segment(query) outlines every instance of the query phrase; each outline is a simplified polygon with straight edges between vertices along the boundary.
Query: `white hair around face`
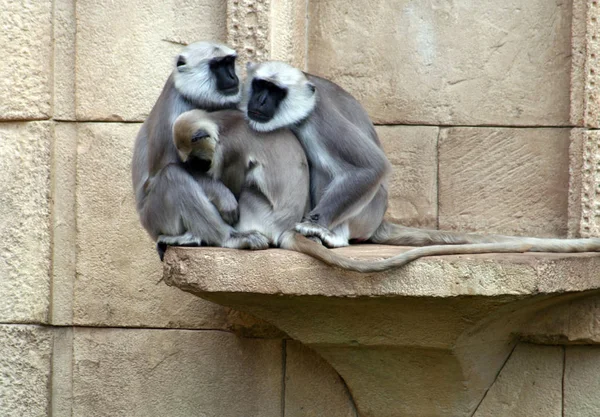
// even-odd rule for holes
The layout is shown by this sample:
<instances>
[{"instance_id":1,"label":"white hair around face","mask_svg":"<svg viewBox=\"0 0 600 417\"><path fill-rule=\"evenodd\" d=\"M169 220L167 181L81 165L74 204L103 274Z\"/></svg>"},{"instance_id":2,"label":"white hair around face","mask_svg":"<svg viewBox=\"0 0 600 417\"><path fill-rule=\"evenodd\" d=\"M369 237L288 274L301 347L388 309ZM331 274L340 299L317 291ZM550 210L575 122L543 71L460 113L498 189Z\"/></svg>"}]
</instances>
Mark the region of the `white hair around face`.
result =
<instances>
[{"instance_id":1,"label":"white hair around face","mask_svg":"<svg viewBox=\"0 0 600 417\"><path fill-rule=\"evenodd\" d=\"M284 127L289 127L307 118L312 112L316 104L317 94L315 87L300 70L286 63L277 61L272 61L259 64L249 64L248 69L248 75L244 86L242 100L239 106L245 115L251 128L257 131L269 132ZM287 94L281 101L273 117L265 122L259 122L248 118L247 111L248 103L252 94L252 84L254 80L262 80L270 82L286 90Z\"/></svg>"},{"instance_id":2,"label":"white hair around face","mask_svg":"<svg viewBox=\"0 0 600 417\"><path fill-rule=\"evenodd\" d=\"M175 87L186 99L191 101L199 107L210 108L223 108L238 104L241 99L241 88L237 94L225 95L218 91L215 77L211 71L210 66L210 61L215 58L230 56L236 57L237 55L235 51L225 45L219 43L207 41L202 41L193 43L184 48L178 56L176 62L176 66L173 72L173 78ZM236 74L239 75L236 67Z\"/></svg>"}]
</instances>

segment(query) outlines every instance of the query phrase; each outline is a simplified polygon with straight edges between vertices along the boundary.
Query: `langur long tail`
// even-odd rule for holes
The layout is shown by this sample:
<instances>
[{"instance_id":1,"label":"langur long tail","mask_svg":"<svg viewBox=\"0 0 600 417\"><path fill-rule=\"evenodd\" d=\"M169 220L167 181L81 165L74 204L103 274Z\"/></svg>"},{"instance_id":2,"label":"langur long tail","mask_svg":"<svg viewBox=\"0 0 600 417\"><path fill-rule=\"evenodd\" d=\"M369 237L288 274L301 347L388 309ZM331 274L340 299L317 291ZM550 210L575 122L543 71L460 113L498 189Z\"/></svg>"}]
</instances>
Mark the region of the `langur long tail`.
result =
<instances>
[{"instance_id":1,"label":"langur long tail","mask_svg":"<svg viewBox=\"0 0 600 417\"><path fill-rule=\"evenodd\" d=\"M511 236L488 234L467 233L407 227L384 221L369 240L373 243L404 246L454 245L473 244L510 243L523 243L531 245L530 251L543 252L555 252L559 253L570 252L600 252L600 238L576 239L542 238Z\"/></svg>"},{"instance_id":2,"label":"langur long tail","mask_svg":"<svg viewBox=\"0 0 600 417\"><path fill-rule=\"evenodd\" d=\"M295 232L286 232L286 236L282 238L281 244L282 248L304 253L330 265L347 270L365 273L380 272L403 266L419 258L426 256L433 256L467 254L500 253L547 252L595 252L600 251L600 238L582 239L554 239L516 238L516 240L504 242L478 243L445 245L434 245L421 247L409 250L399 255L382 260L370 261L363 261L343 256Z\"/></svg>"}]
</instances>

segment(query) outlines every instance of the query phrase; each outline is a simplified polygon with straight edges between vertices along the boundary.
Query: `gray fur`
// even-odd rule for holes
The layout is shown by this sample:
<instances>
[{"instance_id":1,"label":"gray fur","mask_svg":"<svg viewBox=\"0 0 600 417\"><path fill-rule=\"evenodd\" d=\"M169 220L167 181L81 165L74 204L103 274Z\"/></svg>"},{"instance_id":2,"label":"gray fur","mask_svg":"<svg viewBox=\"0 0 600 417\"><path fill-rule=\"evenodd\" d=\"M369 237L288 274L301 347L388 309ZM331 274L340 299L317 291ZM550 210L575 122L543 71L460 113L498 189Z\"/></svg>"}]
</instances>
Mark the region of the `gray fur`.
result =
<instances>
[{"instance_id":1,"label":"gray fur","mask_svg":"<svg viewBox=\"0 0 600 417\"><path fill-rule=\"evenodd\" d=\"M174 141L179 151L186 150L194 158L196 150L190 144L191 136L195 130L202 129L219 136L211 138L217 143L209 173L216 182L227 187L238 200L239 219L233 227L240 232L256 231L267 237L272 245L280 246L283 234L294 226L306 212L309 206L309 177L307 159L295 135L286 128L267 133L258 133L251 130L245 121L243 113L233 110L216 111L209 113L199 110L194 110L181 115L176 121L174 128L175 134ZM201 144L197 144L197 149L201 149Z\"/></svg>"},{"instance_id":2,"label":"gray fur","mask_svg":"<svg viewBox=\"0 0 600 417\"><path fill-rule=\"evenodd\" d=\"M222 218L235 220L237 216L237 206L231 192L208 176L196 178L183 166L173 142L172 130L175 119L181 114L192 109L199 108L214 110L235 106L241 95L225 96L217 91L208 69L208 61L213 58L236 53L226 46L209 42L199 42L188 46L182 52L187 64L180 68L175 67L162 92L139 132L135 142L132 164L132 179L137 209L142 224L154 240L170 235L169 244L178 241L172 237L181 236L181 244L187 244L192 240L203 244L228 247L260 249L269 246L265 237L257 233L240 234Z\"/></svg>"}]
</instances>

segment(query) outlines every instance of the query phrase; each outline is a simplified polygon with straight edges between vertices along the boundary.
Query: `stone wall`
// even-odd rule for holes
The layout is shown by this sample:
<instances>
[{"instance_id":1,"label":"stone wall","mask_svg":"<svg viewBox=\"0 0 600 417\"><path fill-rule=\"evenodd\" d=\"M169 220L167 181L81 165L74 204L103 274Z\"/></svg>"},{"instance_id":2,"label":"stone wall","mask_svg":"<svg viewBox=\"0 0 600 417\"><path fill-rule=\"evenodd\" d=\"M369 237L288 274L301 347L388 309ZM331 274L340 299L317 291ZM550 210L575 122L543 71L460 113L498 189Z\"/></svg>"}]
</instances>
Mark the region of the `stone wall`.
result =
<instances>
[{"instance_id":1,"label":"stone wall","mask_svg":"<svg viewBox=\"0 0 600 417\"><path fill-rule=\"evenodd\" d=\"M395 168L388 216L411 225L544 236L600 236L600 144L599 65L600 52L597 1L576 0L550 4L544 0L476 1L434 1L384 0L353 2L338 0L150 0L135 8L130 1L0 0L2 18L0 74L0 233L0 295L0 414L4 416L199 415L210 416L351 416L356 414L343 380L314 352L247 317L162 284L162 267L135 214L129 168L134 137L160 91L181 44L208 38L225 41L239 50L242 59L283 59L337 82L365 103ZM580 360L597 367L597 354L583 348L572 350L573 372L592 372Z\"/></svg>"}]
</instances>

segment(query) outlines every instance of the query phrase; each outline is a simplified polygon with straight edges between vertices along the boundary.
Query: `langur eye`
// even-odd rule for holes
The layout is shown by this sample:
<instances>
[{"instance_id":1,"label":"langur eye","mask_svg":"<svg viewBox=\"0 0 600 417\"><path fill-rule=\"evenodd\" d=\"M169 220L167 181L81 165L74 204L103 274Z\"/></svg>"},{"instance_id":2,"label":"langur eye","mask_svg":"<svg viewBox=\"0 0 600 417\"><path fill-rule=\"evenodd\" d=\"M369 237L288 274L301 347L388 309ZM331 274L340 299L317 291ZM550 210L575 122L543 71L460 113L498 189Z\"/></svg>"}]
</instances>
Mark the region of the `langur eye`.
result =
<instances>
[{"instance_id":1,"label":"langur eye","mask_svg":"<svg viewBox=\"0 0 600 417\"><path fill-rule=\"evenodd\" d=\"M307 83L307 85L310 91L313 93L317 90L316 89L315 85L311 83Z\"/></svg>"},{"instance_id":2,"label":"langur eye","mask_svg":"<svg viewBox=\"0 0 600 417\"><path fill-rule=\"evenodd\" d=\"M177 67L179 67L185 65L186 65L186 61L184 57L180 55L177 60Z\"/></svg>"},{"instance_id":3,"label":"langur eye","mask_svg":"<svg viewBox=\"0 0 600 417\"><path fill-rule=\"evenodd\" d=\"M205 131L201 129L200 129L196 132L195 132L191 139L192 144L193 143L198 142L198 141L209 137L210 135Z\"/></svg>"}]
</instances>

